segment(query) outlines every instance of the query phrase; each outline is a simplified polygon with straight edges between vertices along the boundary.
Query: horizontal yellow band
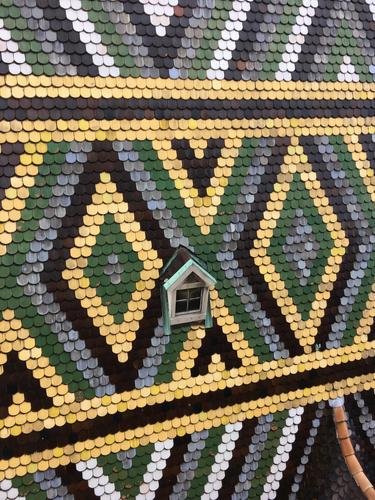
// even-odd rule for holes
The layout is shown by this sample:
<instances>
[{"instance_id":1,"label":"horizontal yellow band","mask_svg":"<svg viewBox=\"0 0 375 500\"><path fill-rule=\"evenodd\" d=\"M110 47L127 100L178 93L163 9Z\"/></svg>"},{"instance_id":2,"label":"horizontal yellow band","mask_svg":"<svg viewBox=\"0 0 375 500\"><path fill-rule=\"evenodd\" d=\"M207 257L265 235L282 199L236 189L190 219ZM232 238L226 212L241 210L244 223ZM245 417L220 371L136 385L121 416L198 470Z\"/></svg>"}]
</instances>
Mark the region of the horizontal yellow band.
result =
<instances>
[{"instance_id":1,"label":"horizontal yellow band","mask_svg":"<svg viewBox=\"0 0 375 500\"><path fill-rule=\"evenodd\" d=\"M279 411L339 397L364 390L369 390L375 388L375 381L374 374L346 378L336 382L312 387L308 389L294 391L245 403L238 404L188 416L178 417L163 422L100 437L34 453L0 461L0 480L7 479L52 468L94 458L111 453L116 453L132 448L170 439L194 432L199 432L223 425L258 417Z\"/></svg>"},{"instance_id":2,"label":"horizontal yellow band","mask_svg":"<svg viewBox=\"0 0 375 500\"><path fill-rule=\"evenodd\" d=\"M36 144L49 142L95 140L170 140L171 135L175 139L192 138L206 139L220 137L224 139L228 138L295 137L310 135L316 136L329 135L346 135L355 136L361 134L375 134L375 117L344 117L328 118L310 117L305 118L245 119L214 119L210 120L198 119L164 120L152 119L130 120L126 119L120 120L87 120L83 119L77 120L13 120L0 122L0 144L8 142L28 142Z\"/></svg>"},{"instance_id":3,"label":"horizontal yellow band","mask_svg":"<svg viewBox=\"0 0 375 500\"><path fill-rule=\"evenodd\" d=\"M347 82L315 82L293 81L288 82L270 81L192 80L175 79L119 77L45 76L6 75L0 77L0 98L48 97L77 98L142 98L165 99L265 99L312 99L316 100L327 99L374 99L375 93L375 83Z\"/></svg>"},{"instance_id":4,"label":"horizontal yellow band","mask_svg":"<svg viewBox=\"0 0 375 500\"><path fill-rule=\"evenodd\" d=\"M191 377L177 381L173 381L121 393L116 393L110 396L97 397L79 402L66 403L62 397L61 406L57 406L36 412L29 412L26 416L26 423L20 424L4 420L0 422L0 439L30 433L43 427L48 421L48 428L59 427L68 423L81 422L101 416L143 408L175 399L187 398L209 393L213 394L217 390L255 384L262 380L279 380L282 385L282 378L298 373L309 372L315 372L328 366L344 366L347 362L375 357L375 341L371 341L333 349L305 354L291 358L271 361L249 366L245 368L235 368L215 374L215 381L210 373L196 378L193 385Z\"/></svg>"}]
</instances>

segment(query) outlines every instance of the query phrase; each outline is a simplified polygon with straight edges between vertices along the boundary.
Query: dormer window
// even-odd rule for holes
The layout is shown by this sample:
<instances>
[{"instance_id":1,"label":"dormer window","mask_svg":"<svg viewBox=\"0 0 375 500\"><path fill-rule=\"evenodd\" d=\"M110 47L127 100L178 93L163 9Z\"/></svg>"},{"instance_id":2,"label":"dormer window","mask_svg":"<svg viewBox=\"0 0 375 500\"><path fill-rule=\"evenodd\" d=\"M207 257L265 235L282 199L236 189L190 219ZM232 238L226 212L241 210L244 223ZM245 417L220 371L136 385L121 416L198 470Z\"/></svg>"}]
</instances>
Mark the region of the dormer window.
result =
<instances>
[{"instance_id":1,"label":"dormer window","mask_svg":"<svg viewBox=\"0 0 375 500\"><path fill-rule=\"evenodd\" d=\"M202 295L204 289L197 282L194 287L187 287L176 291L176 301L175 314L183 314L189 312L201 311Z\"/></svg>"},{"instance_id":2,"label":"dormer window","mask_svg":"<svg viewBox=\"0 0 375 500\"><path fill-rule=\"evenodd\" d=\"M208 295L208 288L205 282L193 271L192 271L184 281L178 281L177 286L171 294L171 301L174 306L174 311L172 307L170 318L172 324L185 323L204 319L206 314Z\"/></svg>"},{"instance_id":3,"label":"dormer window","mask_svg":"<svg viewBox=\"0 0 375 500\"><path fill-rule=\"evenodd\" d=\"M164 328L170 332L170 326L185 323L204 322L206 326L210 326L212 322L209 298L209 291L217 281L207 272L203 263L186 248L180 247L175 253L162 271L161 275Z\"/></svg>"}]
</instances>

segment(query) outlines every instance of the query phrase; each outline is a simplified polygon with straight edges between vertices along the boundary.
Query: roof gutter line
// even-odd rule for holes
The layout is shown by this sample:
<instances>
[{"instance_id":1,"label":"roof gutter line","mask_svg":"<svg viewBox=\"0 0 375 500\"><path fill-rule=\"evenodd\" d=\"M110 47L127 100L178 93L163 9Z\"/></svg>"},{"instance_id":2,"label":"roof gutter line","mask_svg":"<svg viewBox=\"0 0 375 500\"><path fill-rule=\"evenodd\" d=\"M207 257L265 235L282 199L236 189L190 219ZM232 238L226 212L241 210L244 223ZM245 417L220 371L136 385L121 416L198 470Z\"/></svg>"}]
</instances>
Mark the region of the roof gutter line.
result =
<instances>
[{"instance_id":1,"label":"roof gutter line","mask_svg":"<svg viewBox=\"0 0 375 500\"><path fill-rule=\"evenodd\" d=\"M350 434L351 434L347 423L348 419L343 405L333 407L333 417L335 425L337 438L338 439L341 451L349 471L357 485L368 500L375 500L375 491L374 487L365 474L360 463L357 458L351 441Z\"/></svg>"}]
</instances>

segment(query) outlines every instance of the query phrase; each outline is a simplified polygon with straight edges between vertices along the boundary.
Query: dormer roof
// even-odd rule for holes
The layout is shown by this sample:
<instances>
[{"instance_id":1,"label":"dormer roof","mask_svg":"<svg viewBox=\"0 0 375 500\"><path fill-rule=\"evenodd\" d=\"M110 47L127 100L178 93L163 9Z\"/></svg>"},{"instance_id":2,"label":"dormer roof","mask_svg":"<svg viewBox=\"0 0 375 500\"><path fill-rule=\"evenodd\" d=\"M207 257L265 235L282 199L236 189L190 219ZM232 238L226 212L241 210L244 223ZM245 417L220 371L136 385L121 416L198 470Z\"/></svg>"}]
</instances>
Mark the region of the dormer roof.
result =
<instances>
[{"instance_id":1,"label":"dormer roof","mask_svg":"<svg viewBox=\"0 0 375 500\"><path fill-rule=\"evenodd\" d=\"M184 281L191 273L195 273L199 279L203 282L205 286L210 287L216 284L216 280L209 274L205 265L194 253L182 245L176 250L171 258L164 267L161 272L161 276L160 277L163 288L167 290Z\"/></svg>"}]
</instances>

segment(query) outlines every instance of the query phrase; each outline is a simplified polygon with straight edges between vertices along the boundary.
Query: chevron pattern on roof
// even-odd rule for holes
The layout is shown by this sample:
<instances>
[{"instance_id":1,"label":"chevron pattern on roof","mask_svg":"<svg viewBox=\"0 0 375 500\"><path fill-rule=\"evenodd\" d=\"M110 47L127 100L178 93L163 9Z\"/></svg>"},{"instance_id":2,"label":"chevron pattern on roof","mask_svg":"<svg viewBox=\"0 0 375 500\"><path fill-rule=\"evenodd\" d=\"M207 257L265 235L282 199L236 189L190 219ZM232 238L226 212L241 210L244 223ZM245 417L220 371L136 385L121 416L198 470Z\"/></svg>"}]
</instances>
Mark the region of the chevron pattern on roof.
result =
<instances>
[{"instance_id":1,"label":"chevron pattern on roof","mask_svg":"<svg viewBox=\"0 0 375 500\"><path fill-rule=\"evenodd\" d=\"M375 70L374 6L370 0L279 0L275 1L253 0L126 0L94 0L3 0L0 6L0 74L40 75L133 76L180 79L215 79L244 80L373 82Z\"/></svg>"},{"instance_id":2,"label":"chevron pattern on roof","mask_svg":"<svg viewBox=\"0 0 375 500\"><path fill-rule=\"evenodd\" d=\"M357 454L369 479L375 481L375 377L375 106L375 4L369 0L0 0L0 500L114 500L210 500L361 499L360 493L341 456L332 421L331 400L343 397ZM212 327L198 322L163 328L160 273L181 245L190 250L213 278L210 299Z\"/></svg>"}]
</instances>

